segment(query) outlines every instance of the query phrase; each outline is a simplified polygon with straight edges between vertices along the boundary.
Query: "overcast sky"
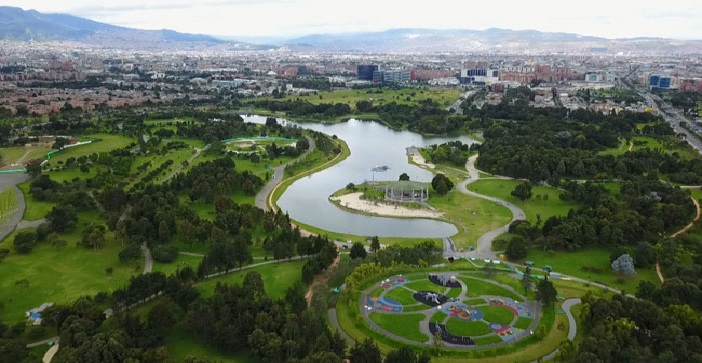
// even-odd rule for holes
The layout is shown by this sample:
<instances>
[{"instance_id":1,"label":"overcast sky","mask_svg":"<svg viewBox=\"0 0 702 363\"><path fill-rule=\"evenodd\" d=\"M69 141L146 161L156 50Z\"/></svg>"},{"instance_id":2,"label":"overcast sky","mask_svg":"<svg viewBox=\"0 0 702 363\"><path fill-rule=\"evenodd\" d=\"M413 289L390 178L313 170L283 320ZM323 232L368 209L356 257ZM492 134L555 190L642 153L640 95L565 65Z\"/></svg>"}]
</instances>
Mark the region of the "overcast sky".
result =
<instances>
[{"instance_id":1,"label":"overcast sky","mask_svg":"<svg viewBox=\"0 0 702 363\"><path fill-rule=\"evenodd\" d=\"M66 13L116 25L146 29L170 29L183 32L233 36L244 35L295 36L314 33L333 33L355 31L372 31L403 27L483 29L494 27L500 28L566 32L611 38L648 36L684 39L702 39L702 0L582 0L578 1L558 0L527 1L523 0L482 1L464 0L354 0L348 1L326 0L63 0L5 0L1 4L46 12Z\"/></svg>"}]
</instances>

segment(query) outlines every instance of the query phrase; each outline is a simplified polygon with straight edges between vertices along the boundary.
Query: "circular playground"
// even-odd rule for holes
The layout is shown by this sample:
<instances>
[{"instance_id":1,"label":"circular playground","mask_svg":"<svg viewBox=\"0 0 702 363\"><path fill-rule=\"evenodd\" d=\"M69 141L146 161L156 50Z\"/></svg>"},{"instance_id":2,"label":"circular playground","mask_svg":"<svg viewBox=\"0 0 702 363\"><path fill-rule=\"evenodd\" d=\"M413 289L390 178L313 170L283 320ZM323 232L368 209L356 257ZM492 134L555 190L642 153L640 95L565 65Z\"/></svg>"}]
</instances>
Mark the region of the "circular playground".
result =
<instances>
[{"instance_id":1,"label":"circular playground","mask_svg":"<svg viewBox=\"0 0 702 363\"><path fill-rule=\"evenodd\" d=\"M444 272L440 273L422 273L394 276L378 282L361 294L361 309L367 324L373 329L392 339L403 343L433 345L435 339L442 338L444 348L461 349L486 347L512 343L531 335L538 322L542 307L537 302L529 301L511 287L494 281L477 277L467 273Z\"/></svg>"}]
</instances>

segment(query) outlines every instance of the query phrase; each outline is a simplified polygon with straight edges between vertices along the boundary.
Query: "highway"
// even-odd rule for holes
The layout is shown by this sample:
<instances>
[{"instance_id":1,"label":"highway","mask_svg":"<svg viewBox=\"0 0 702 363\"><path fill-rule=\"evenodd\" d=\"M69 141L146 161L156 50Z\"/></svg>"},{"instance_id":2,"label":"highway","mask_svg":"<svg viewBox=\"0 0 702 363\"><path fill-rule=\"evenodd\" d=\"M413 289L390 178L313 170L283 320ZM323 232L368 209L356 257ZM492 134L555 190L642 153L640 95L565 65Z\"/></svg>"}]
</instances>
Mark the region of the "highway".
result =
<instances>
[{"instance_id":1,"label":"highway","mask_svg":"<svg viewBox=\"0 0 702 363\"><path fill-rule=\"evenodd\" d=\"M665 121L669 123L677 134L684 134L687 142L702 155L702 142L691 132L679 125L682 122L691 123L683 116L671 105L662 101L657 95L653 95L649 93L640 91L639 94L645 99L647 103L663 117ZM661 102L662 106L661 110L655 101Z\"/></svg>"}]
</instances>

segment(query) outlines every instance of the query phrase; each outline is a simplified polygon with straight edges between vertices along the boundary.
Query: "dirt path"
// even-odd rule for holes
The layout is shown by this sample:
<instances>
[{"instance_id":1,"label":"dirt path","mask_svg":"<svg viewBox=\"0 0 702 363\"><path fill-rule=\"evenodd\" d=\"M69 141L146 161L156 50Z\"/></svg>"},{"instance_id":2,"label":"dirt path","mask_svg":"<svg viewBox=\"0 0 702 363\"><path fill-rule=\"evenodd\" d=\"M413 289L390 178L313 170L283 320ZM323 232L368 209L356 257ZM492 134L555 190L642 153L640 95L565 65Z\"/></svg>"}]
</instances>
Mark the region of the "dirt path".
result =
<instances>
[{"instance_id":1,"label":"dirt path","mask_svg":"<svg viewBox=\"0 0 702 363\"><path fill-rule=\"evenodd\" d=\"M633 148L634 144L633 145L633 141L630 141L629 143L628 152L631 152Z\"/></svg>"},{"instance_id":2,"label":"dirt path","mask_svg":"<svg viewBox=\"0 0 702 363\"><path fill-rule=\"evenodd\" d=\"M332 263L321 275L317 275L313 280L313 282L309 285L306 295L305 293L305 298L308 306L310 306L314 295L314 288L321 283L329 279L330 271L333 267L337 266L340 260L340 254L338 254L336 258Z\"/></svg>"},{"instance_id":3,"label":"dirt path","mask_svg":"<svg viewBox=\"0 0 702 363\"><path fill-rule=\"evenodd\" d=\"M701 208L699 202L693 197L690 197L696 208L696 215L692 222L670 236L673 238L688 231L699 221L701 214ZM659 261L656 261L655 268L656 272L661 283L666 282L661 272L660 265Z\"/></svg>"}]
</instances>

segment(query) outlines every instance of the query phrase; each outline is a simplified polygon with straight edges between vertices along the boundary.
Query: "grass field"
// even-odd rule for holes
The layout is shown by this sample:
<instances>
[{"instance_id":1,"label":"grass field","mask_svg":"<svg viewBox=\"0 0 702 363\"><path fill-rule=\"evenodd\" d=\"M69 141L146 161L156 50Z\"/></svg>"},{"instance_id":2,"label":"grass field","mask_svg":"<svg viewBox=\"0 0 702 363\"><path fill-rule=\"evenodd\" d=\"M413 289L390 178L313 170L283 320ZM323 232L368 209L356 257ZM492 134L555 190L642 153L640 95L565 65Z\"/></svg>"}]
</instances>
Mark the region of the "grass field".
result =
<instances>
[{"instance_id":1,"label":"grass field","mask_svg":"<svg viewBox=\"0 0 702 363\"><path fill-rule=\"evenodd\" d=\"M29 194L30 182L27 182L16 185L23 193L25 199L26 207L23 219L28 221L32 221L42 219L50 212L55 204L50 202L40 201L35 201L33 197Z\"/></svg>"},{"instance_id":2,"label":"grass field","mask_svg":"<svg viewBox=\"0 0 702 363\"><path fill-rule=\"evenodd\" d=\"M485 295L493 295L507 297L512 298L516 300L520 300L520 298L512 292L500 286L491 283L469 278L461 275L461 279L468 287L468 292L467 296L474 297Z\"/></svg>"},{"instance_id":3,"label":"grass field","mask_svg":"<svg viewBox=\"0 0 702 363\"><path fill-rule=\"evenodd\" d=\"M24 163L32 159L43 158L48 152L52 150L50 146L34 146L28 147L23 146L19 147L14 147L0 148L0 154L2 157L4 166L1 169L15 169L24 168Z\"/></svg>"},{"instance_id":4,"label":"grass field","mask_svg":"<svg viewBox=\"0 0 702 363\"><path fill-rule=\"evenodd\" d=\"M446 288L435 284L430 281L426 278L421 279L413 280L405 285L406 287L416 291L426 291L443 292Z\"/></svg>"},{"instance_id":5,"label":"grass field","mask_svg":"<svg viewBox=\"0 0 702 363\"><path fill-rule=\"evenodd\" d=\"M389 332L394 334L414 341L425 342L429 340L427 336L420 331L419 326L420 322L425 319L425 315L421 314L391 314L371 313L369 316L371 320Z\"/></svg>"},{"instance_id":6,"label":"grass field","mask_svg":"<svg viewBox=\"0 0 702 363\"><path fill-rule=\"evenodd\" d=\"M492 336L488 336L474 339L475 343L479 346L483 345L487 345L502 342L502 340L499 336L495 335L490 335Z\"/></svg>"},{"instance_id":7,"label":"grass field","mask_svg":"<svg viewBox=\"0 0 702 363\"><path fill-rule=\"evenodd\" d=\"M636 269L636 275L629 277L620 276L612 272L609 254L607 250L600 248L598 249L587 249L574 252L545 252L539 249L532 249L528 250L527 260L531 260L535 263L535 267L542 267L545 265L552 265L553 271L586 279L602 283L617 289L623 289L630 293L634 293L639 281L646 280L659 285L659 281L653 269ZM601 269L602 272L583 271L583 266L588 266Z\"/></svg>"},{"instance_id":8,"label":"grass field","mask_svg":"<svg viewBox=\"0 0 702 363\"><path fill-rule=\"evenodd\" d=\"M396 287L386 292L384 296L388 298L392 299L403 305L409 305L417 303L413 296L414 293L401 287Z\"/></svg>"},{"instance_id":9,"label":"grass field","mask_svg":"<svg viewBox=\"0 0 702 363\"><path fill-rule=\"evenodd\" d=\"M13 214L19 207L19 201L17 195L14 188L8 188L1 192L0 193L0 223Z\"/></svg>"},{"instance_id":10,"label":"grass field","mask_svg":"<svg viewBox=\"0 0 702 363\"><path fill-rule=\"evenodd\" d=\"M0 297L5 306L0 311L0 320L11 322L23 320L25 311L46 302L63 303L70 303L80 296L88 294L92 295L101 291L110 292L118 288L125 286L131 276L140 273L142 268L141 261L135 265L122 265L118 259L118 254L122 247L120 243L111 240L111 234L107 232L105 245L97 251L76 246L80 233L80 226L78 231L58 237L68 242L67 246L60 249L50 246L48 242L40 242L29 255L20 255L13 252L0 263ZM0 244L1 248L10 248L16 231ZM79 224L87 223L86 215L80 215ZM109 276L105 273L108 267L113 267L113 273ZM26 280L28 285L21 281Z\"/></svg>"},{"instance_id":11,"label":"grass field","mask_svg":"<svg viewBox=\"0 0 702 363\"><path fill-rule=\"evenodd\" d=\"M516 328L521 329L526 329L530 326L533 321L533 319L526 317L519 317L513 326Z\"/></svg>"},{"instance_id":12,"label":"grass field","mask_svg":"<svg viewBox=\"0 0 702 363\"><path fill-rule=\"evenodd\" d=\"M482 305L486 304L486 300L485 300L481 298L473 298L475 299L470 299L463 301L465 304L470 305Z\"/></svg>"},{"instance_id":13,"label":"grass field","mask_svg":"<svg viewBox=\"0 0 702 363\"><path fill-rule=\"evenodd\" d=\"M437 310L432 316L430 319L430 322L435 322L442 323L443 321L448 315L441 310Z\"/></svg>"},{"instance_id":14,"label":"grass field","mask_svg":"<svg viewBox=\"0 0 702 363\"><path fill-rule=\"evenodd\" d=\"M456 101L460 95L460 90L454 89L421 89L409 88L411 89L393 90L384 90L380 93L368 93L367 90L343 90L327 92L321 92L317 95L299 96L288 96L282 99L283 101L300 99L305 100L313 104L330 103L341 103L348 104L354 112L356 102L363 100L368 100L372 99L374 104L379 105L394 102L401 104L407 104L416 105L421 101L431 99L435 101L440 105L445 107L450 105Z\"/></svg>"},{"instance_id":15,"label":"grass field","mask_svg":"<svg viewBox=\"0 0 702 363\"><path fill-rule=\"evenodd\" d=\"M609 155L614 156L618 156L623 154L628 151L629 143L630 142L623 138L618 139L620 142L618 147L616 148L611 148L606 150L599 153L599 155L605 156Z\"/></svg>"},{"instance_id":16,"label":"grass field","mask_svg":"<svg viewBox=\"0 0 702 363\"><path fill-rule=\"evenodd\" d=\"M484 314L484 318L486 321L499 323L503 325L509 325L514 319L514 313L509 309L505 307L499 306L483 306L479 308Z\"/></svg>"},{"instance_id":17,"label":"grass field","mask_svg":"<svg viewBox=\"0 0 702 363\"><path fill-rule=\"evenodd\" d=\"M462 320L458 318L450 318L446 323L446 329L451 333L457 336L469 336L471 337L485 335L491 333L492 331L487 325L486 323L479 321L468 321Z\"/></svg>"},{"instance_id":18,"label":"grass field","mask_svg":"<svg viewBox=\"0 0 702 363\"><path fill-rule=\"evenodd\" d=\"M223 363L256 363L260 361L248 353L232 354L218 350L209 346L203 342L197 340L191 333L187 331L187 327L183 324L179 324L172 329L165 337L165 345L168 351L169 356L179 362L190 356L195 357L206 357L214 362Z\"/></svg>"},{"instance_id":19,"label":"grass field","mask_svg":"<svg viewBox=\"0 0 702 363\"><path fill-rule=\"evenodd\" d=\"M88 172L82 172L77 168L73 168L61 170L51 171L49 174L51 179L59 183L69 182L77 178L79 179L86 180L95 177L100 169L107 169L103 167L99 167L91 166Z\"/></svg>"},{"instance_id":20,"label":"grass field","mask_svg":"<svg viewBox=\"0 0 702 363\"><path fill-rule=\"evenodd\" d=\"M247 273L251 271L256 271L261 274L267 294L272 298L283 298L285 293L286 289L301 279L301 269L306 260L295 260L289 262L273 263L257 267L254 269L245 269L239 272L230 273L230 274L200 282L196 286L201 293L203 297L208 297L213 295L215 287L217 283L236 284L241 284Z\"/></svg>"},{"instance_id":21,"label":"grass field","mask_svg":"<svg viewBox=\"0 0 702 363\"><path fill-rule=\"evenodd\" d=\"M178 268L182 268L187 266L191 267L195 271L196 271L203 257L199 256L194 256L178 254L176 260L170 263L162 263L154 260L153 269L154 272L158 271L162 272L167 276L173 274Z\"/></svg>"},{"instance_id":22,"label":"grass field","mask_svg":"<svg viewBox=\"0 0 702 363\"><path fill-rule=\"evenodd\" d=\"M450 298L457 298L460 294L462 291L462 289L458 288L450 288L447 293L446 291L446 296Z\"/></svg>"},{"instance_id":23,"label":"grass field","mask_svg":"<svg viewBox=\"0 0 702 363\"><path fill-rule=\"evenodd\" d=\"M88 156L94 153L107 152L116 149L122 148L136 141L134 139L119 135L105 134L92 134L81 138L81 140L102 139L102 141L95 142L90 144L69 148L64 151L57 153L52 156L48 165L54 166L59 164L59 160L65 162L68 158L73 157L77 158L81 156Z\"/></svg>"},{"instance_id":24,"label":"grass field","mask_svg":"<svg viewBox=\"0 0 702 363\"><path fill-rule=\"evenodd\" d=\"M459 232L452 237L458 248L466 249L469 246L474 246L480 236L489 231L500 227L508 223L511 219L511 213L506 207L497 205L493 202L463 194L454 190L443 196L436 196L430 197L428 203L442 212L444 212L445 219L457 226Z\"/></svg>"},{"instance_id":25,"label":"grass field","mask_svg":"<svg viewBox=\"0 0 702 363\"><path fill-rule=\"evenodd\" d=\"M532 187L532 198L523 202L510 194L521 181L487 179L489 180L479 180L467 186L469 190L482 194L498 198L512 203L522 208L526 214L528 220L534 223L537 221L537 215L541 216L542 221L545 221L552 216L563 216L567 215L570 209L575 209L579 208L579 204L563 201L558 197L562 192L554 188L541 186L536 186ZM544 200L544 196L548 196L547 200Z\"/></svg>"}]
</instances>

